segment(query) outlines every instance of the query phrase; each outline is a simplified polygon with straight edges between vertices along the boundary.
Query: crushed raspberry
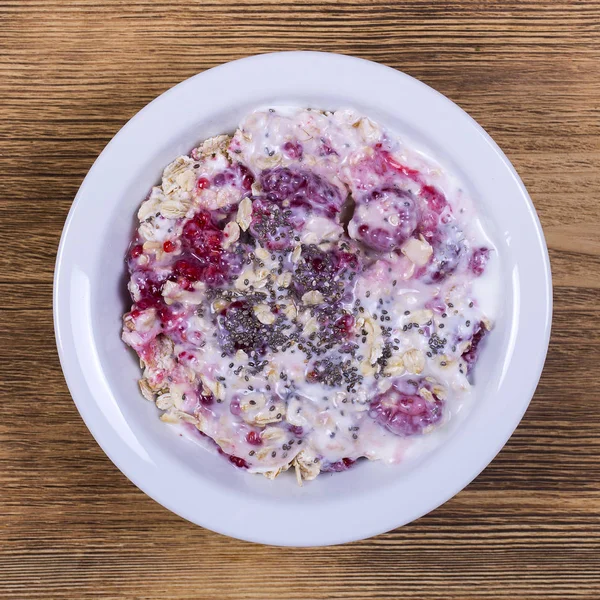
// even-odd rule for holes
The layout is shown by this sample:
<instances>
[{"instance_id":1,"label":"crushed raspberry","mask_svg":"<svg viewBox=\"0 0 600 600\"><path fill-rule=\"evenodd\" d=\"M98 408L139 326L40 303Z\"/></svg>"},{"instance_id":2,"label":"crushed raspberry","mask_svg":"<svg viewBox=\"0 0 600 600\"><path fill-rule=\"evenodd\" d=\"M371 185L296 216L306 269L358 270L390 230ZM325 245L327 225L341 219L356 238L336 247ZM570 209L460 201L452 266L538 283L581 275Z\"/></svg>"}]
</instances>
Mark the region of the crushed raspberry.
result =
<instances>
[{"instance_id":1,"label":"crushed raspberry","mask_svg":"<svg viewBox=\"0 0 600 600\"><path fill-rule=\"evenodd\" d=\"M203 211L195 216L186 223L183 228L182 237L189 246L199 253L201 258L205 258L208 260L215 255L220 255L222 251L221 245L223 234L212 222L210 215Z\"/></svg>"},{"instance_id":2,"label":"crushed raspberry","mask_svg":"<svg viewBox=\"0 0 600 600\"><path fill-rule=\"evenodd\" d=\"M324 472L342 472L347 470L351 468L356 462L355 460L348 458L344 458L339 461L331 463L327 463L322 466L321 470Z\"/></svg>"},{"instance_id":3,"label":"crushed raspberry","mask_svg":"<svg viewBox=\"0 0 600 600\"><path fill-rule=\"evenodd\" d=\"M210 183L208 179L202 177L197 180L196 186L198 190L202 190L206 189L210 187Z\"/></svg>"},{"instance_id":4,"label":"crushed raspberry","mask_svg":"<svg viewBox=\"0 0 600 600\"><path fill-rule=\"evenodd\" d=\"M213 222L210 213L200 210L195 216L187 221L183 228L182 235L183 253L182 258L175 263L173 271L176 276L181 276L187 281L183 284L186 289L190 288L192 283L196 281L203 281L211 285L217 285L225 281L230 275L229 265L226 254L222 246L224 234Z\"/></svg>"},{"instance_id":5,"label":"crushed raspberry","mask_svg":"<svg viewBox=\"0 0 600 600\"><path fill-rule=\"evenodd\" d=\"M253 430L252 430L246 435L246 439L247 443L251 445L258 446L262 445L262 439L260 435L257 431Z\"/></svg>"},{"instance_id":6,"label":"crushed raspberry","mask_svg":"<svg viewBox=\"0 0 600 600\"><path fill-rule=\"evenodd\" d=\"M239 468L247 469L249 466L247 462L243 459L239 457L233 456L229 456L228 458L230 462Z\"/></svg>"},{"instance_id":7,"label":"crushed raspberry","mask_svg":"<svg viewBox=\"0 0 600 600\"><path fill-rule=\"evenodd\" d=\"M323 141L319 151L319 155L321 156L338 155L337 151L333 149L329 142Z\"/></svg>"},{"instance_id":8,"label":"crushed raspberry","mask_svg":"<svg viewBox=\"0 0 600 600\"><path fill-rule=\"evenodd\" d=\"M471 346L462 356L462 358L465 362L467 366L467 372L469 375L476 363L481 349L481 343L487 333L487 330L481 321L474 326L473 335L471 339Z\"/></svg>"},{"instance_id":9,"label":"crushed raspberry","mask_svg":"<svg viewBox=\"0 0 600 600\"><path fill-rule=\"evenodd\" d=\"M131 247L130 253L130 257L134 259L139 257L143 252L143 246L141 245L136 245Z\"/></svg>"},{"instance_id":10,"label":"crushed raspberry","mask_svg":"<svg viewBox=\"0 0 600 600\"><path fill-rule=\"evenodd\" d=\"M136 283L139 291L139 299L136 303L136 307L142 311L148 308L157 307L163 304L162 287L164 282L157 279L155 274L147 270L136 271L132 276L132 281Z\"/></svg>"},{"instance_id":11,"label":"crushed raspberry","mask_svg":"<svg viewBox=\"0 0 600 600\"><path fill-rule=\"evenodd\" d=\"M393 187L386 187L375 190L360 201L368 215L381 216L381 225L374 227L365 223L361 223L356 213L353 220L357 225L357 238L369 247L377 251L386 252L400 247L417 230L419 215L419 210L415 197L409 192Z\"/></svg>"},{"instance_id":12,"label":"crushed raspberry","mask_svg":"<svg viewBox=\"0 0 600 600\"><path fill-rule=\"evenodd\" d=\"M282 150L283 152L288 158L293 159L301 160L303 155L303 148L301 142L296 142L288 141L283 145Z\"/></svg>"},{"instance_id":13,"label":"crushed raspberry","mask_svg":"<svg viewBox=\"0 0 600 600\"><path fill-rule=\"evenodd\" d=\"M430 210L439 215L447 205L446 199L442 192L441 192L434 187L429 185L424 185L420 190L419 194L425 201Z\"/></svg>"},{"instance_id":14,"label":"crushed raspberry","mask_svg":"<svg viewBox=\"0 0 600 600\"><path fill-rule=\"evenodd\" d=\"M161 323L163 333L168 333L175 341L185 341L187 338L186 333L186 318L187 314L183 307L170 306L164 304L157 309L157 315Z\"/></svg>"},{"instance_id":15,"label":"crushed raspberry","mask_svg":"<svg viewBox=\"0 0 600 600\"><path fill-rule=\"evenodd\" d=\"M199 402L204 406L209 406L213 405L215 400L213 395L211 394L199 394L198 397Z\"/></svg>"},{"instance_id":16,"label":"crushed raspberry","mask_svg":"<svg viewBox=\"0 0 600 600\"><path fill-rule=\"evenodd\" d=\"M237 166L237 170L241 187L246 191L250 191L253 183L254 183L254 177L251 173L249 169L243 165L238 163Z\"/></svg>"},{"instance_id":17,"label":"crushed raspberry","mask_svg":"<svg viewBox=\"0 0 600 600\"><path fill-rule=\"evenodd\" d=\"M291 207L302 208L314 213L333 218L340 212L344 199L338 189L324 180L320 176L309 171L284 167L264 170L261 174L260 179L263 190L268 200L280 203L288 200Z\"/></svg>"},{"instance_id":18,"label":"crushed raspberry","mask_svg":"<svg viewBox=\"0 0 600 600\"><path fill-rule=\"evenodd\" d=\"M465 247L462 232L454 225L440 227L428 240L431 245L433 250L433 254L432 258L426 267L417 272L416 276L428 283L441 283L451 275L456 272L461 263L461 260L465 252Z\"/></svg>"},{"instance_id":19,"label":"crushed raspberry","mask_svg":"<svg viewBox=\"0 0 600 600\"><path fill-rule=\"evenodd\" d=\"M182 279L181 284L184 289L191 289L193 282L202 280L204 271L199 262L190 257L187 259L181 259L176 262L173 267L173 273Z\"/></svg>"},{"instance_id":20,"label":"crushed raspberry","mask_svg":"<svg viewBox=\"0 0 600 600\"><path fill-rule=\"evenodd\" d=\"M490 252L488 248L482 247L474 250L469 260L469 266L472 272L477 276L481 276L484 271L490 256Z\"/></svg>"},{"instance_id":21,"label":"crushed raspberry","mask_svg":"<svg viewBox=\"0 0 600 600\"><path fill-rule=\"evenodd\" d=\"M394 249L396 245L394 238L389 232L390 231L382 228L372 228L364 224L358 228L358 238L369 247L379 251L388 251Z\"/></svg>"},{"instance_id":22,"label":"crushed raspberry","mask_svg":"<svg viewBox=\"0 0 600 600\"><path fill-rule=\"evenodd\" d=\"M408 436L422 433L425 428L438 422L442 416L443 403L433 394L433 403L418 395L404 393L394 386L386 392L375 397L370 406L369 415L391 432L400 436Z\"/></svg>"},{"instance_id":23,"label":"crushed raspberry","mask_svg":"<svg viewBox=\"0 0 600 600\"><path fill-rule=\"evenodd\" d=\"M248 462L242 458L232 455L226 453L219 447L219 453L224 456L234 465L239 468L244 469L250 468Z\"/></svg>"},{"instance_id":24,"label":"crushed raspberry","mask_svg":"<svg viewBox=\"0 0 600 600\"><path fill-rule=\"evenodd\" d=\"M213 184L217 187L221 187L228 184L233 186L245 192L249 192L254 181L254 178L248 168L239 163L235 163L222 172L217 174L213 179Z\"/></svg>"},{"instance_id":25,"label":"crushed raspberry","mask_svg":"<svg viewBox=\"0 0 600 600\"><path fill-rule=\"evenodd\" d=\"M372 158L367 159L368 164L364 166L368 166L376 173L383 176L391 171L402 175L413 181L420 182L421 180L421 175L419 171L408 167L399 162L386 150L381 149L383 144L379 143L374 146L377 151Z\"/></svg>"},{"instance_id":26,"label":"crushed raspberry","mask_svg":"<svg viewBox=\"0 0 600 600\"><path fill-rule=\"evenodd\" d=\"M334 327L337 333L339 333L340 338L346 338L350 336L353 332L355 324L355 319L353 315L348 313L345 313L337 320Z\"/></svg>"}]
</instances>

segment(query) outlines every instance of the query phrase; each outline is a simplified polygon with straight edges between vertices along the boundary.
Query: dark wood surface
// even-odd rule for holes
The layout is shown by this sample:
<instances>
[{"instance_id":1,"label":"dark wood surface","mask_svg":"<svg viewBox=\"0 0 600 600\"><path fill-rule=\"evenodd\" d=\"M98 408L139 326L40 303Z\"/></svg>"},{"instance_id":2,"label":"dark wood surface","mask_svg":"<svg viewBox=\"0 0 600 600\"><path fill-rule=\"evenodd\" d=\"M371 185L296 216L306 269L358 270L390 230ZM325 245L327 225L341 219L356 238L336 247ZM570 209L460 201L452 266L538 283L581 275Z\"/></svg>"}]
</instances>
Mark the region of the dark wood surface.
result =
<instances>
[{"instance_id":1,"label":"dark wood surface","mask_svg":"<svg viewBox=\"0 0 600 600\"><path fill-rule=\"evenodd\" d=\"M1 411L0 426L0 598L41 598L230 599L459 599L600 598L600 142L600 3L595 1L543 2L444 2L237 0L218 2L0 0L0 233L0 291L2 295L0 338ZM140 493L112 464L85 429L65 385L55 350L51 308L52 271L61 228L78 187L100 150L130 117L157 95L187 77L228 60L252 54L285 49L311 49L341 52L379 61L417 77L456 101L483 125L509 156L530 191L549 242L554 281L554 328L546 367L532 405L508 445L476 481L444 506L408 526L370 540L327 549L275 549L231 540L185 522Z\"/></svg>"}]
</instances>

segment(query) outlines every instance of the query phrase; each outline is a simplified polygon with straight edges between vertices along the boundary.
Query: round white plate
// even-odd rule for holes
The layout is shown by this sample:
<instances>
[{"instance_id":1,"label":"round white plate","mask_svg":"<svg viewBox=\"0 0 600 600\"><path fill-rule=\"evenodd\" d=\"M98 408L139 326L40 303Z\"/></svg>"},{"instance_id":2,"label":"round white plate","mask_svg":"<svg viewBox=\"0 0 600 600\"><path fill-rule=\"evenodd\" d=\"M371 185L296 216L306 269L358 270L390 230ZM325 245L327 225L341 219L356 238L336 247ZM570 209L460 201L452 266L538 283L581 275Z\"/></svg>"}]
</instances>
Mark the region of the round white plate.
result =
<instances>
[{"instance_id":1,"label":"round white plate","mask_svg":"<svg viewBox=\"0 0 600 600\"><path fill-rule=\"evenodd\" d=\"M57 257L54 287L54 316L58 349L68 386L85 423L108 456L131 481L162 505L192 522L233 537L270 544L302 546L335 544L368 537L408 523L439 506L471 482L505 444L526 410L538 382L548 346L551 320L551 277L546 246L535 210L521 181L507 158L478 124L447 98L407 75L375 63L336 54L292 52L256 56L222 65L182 82L149 104L125 125L99 156L80 188L67 219ZM503 309L477 366L476 403L471 413L437 450L410 467L389 467L376 463L363 463L348 472L324 475L300 488L291 476L272 481L243 472L178 435L158 419L157 408L140 397L136 382L141 371L133 353L120 341L121 315L128 307L124 255L134 228L136 209L167 163L211 135L233 131L243 115L257 107L289 104L326 109L353 107L395 132L408 135L464 181L486 219L500 253L502 268Z\"/></svg>"}]
</instances>

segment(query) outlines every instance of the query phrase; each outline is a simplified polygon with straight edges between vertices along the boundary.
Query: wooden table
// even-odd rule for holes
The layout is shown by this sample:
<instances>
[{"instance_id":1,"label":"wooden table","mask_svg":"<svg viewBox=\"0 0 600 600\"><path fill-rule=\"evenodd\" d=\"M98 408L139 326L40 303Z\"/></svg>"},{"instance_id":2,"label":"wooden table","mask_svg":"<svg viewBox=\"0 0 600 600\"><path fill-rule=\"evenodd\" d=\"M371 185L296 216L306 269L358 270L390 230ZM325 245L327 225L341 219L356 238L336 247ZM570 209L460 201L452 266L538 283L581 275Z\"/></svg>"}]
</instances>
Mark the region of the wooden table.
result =
<instances>
[{"instance_id":1,"label":"wooden table","mask_svg":"<svg viewBox=\"0 0 600 600\"><path fill-rule=\"evenodd\" d=\"M41 598L230 599L393 599L600 598L600 301L600 2L444 2L237 0L219 2L0 0L1 205L2 214L0 366L2 379L0 467L0 598ZM477 480L444 506L410 525L370 540L326 549L275 549L228 539L181 520L141 493L109 461L84 427L65 385L55 349L51 307L53 264L61 230L76 190L101 149L130 117L157 95L196 72L250 54L293 49L313 49L347 53L385 63L425 81L465 108L500 144L523 178L540 216L550 248L555 288L554 328L546 367L531 407L508 445Z\"/></svg>"}]
</instances>

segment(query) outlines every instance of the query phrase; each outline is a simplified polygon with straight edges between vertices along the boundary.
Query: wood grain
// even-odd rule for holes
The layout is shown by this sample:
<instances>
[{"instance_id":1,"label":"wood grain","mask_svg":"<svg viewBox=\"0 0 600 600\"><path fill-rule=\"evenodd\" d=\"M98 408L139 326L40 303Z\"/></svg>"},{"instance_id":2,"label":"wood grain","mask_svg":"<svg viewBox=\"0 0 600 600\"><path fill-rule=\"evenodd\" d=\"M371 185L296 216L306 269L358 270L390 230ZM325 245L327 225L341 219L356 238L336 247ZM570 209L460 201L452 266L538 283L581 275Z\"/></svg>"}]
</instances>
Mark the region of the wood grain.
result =
<instances>
[{"instance_id":1,"label":"wood grain","mask_svg":"<svg viewBox=\"0 0 600 600\"><path fill-rule=\"evenodd\" d=\"M173 599L474 599L600 599L600 290L600 1L449 2L395 2L379 0L253 0L195 1L0 0L0 147L1 217L0 290L2 297L0 340L1 405L0 434L0 597L14 599L98 598ZM531 193L549 241L555 289L555 320L547 364L532 405L508 445L474 483L441 508L410 525L370 540L327 549L275 549L230 540L189 524L154 503L125 479L97 446L80 419L63 381L54 344L51 310L52 272L61 229L76 190L98 153L125 122L155 96L187 77L228 60L256 53L293 49L330 50L380 61L423 80L461 105L487 129L513 162Z\"/></svg>"}]
</instances>

